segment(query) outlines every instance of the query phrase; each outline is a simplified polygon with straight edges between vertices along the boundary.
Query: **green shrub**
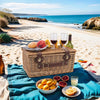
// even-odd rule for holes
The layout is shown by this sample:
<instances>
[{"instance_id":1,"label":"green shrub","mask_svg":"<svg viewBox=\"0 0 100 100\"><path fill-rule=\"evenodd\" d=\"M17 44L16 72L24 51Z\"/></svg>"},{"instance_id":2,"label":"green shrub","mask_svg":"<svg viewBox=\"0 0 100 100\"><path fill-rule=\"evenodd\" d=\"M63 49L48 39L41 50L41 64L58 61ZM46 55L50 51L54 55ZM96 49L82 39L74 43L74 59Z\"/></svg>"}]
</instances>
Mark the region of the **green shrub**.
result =
<instances>
[{"instance_id":1,"label":"green shrub","mask_svg":"<svg viewBox=\"0 0 100 100\"><path fill-rule=\"evenodd\" d=\"M8 23L8 22L5 18L1 17L0 18L0 27L3 28L7 27Z\"/></svg>"},{"instance_id":2,"label":"green shrub","mask_svg":"<svg viewBox=\"0 0 100 100\"><path fill-rule=\"evenodd\" d=\"M5 33L1 33L0 35L0 39L2 43L8 43L12 42L12 37Z\"/></svg>"}]
</instances>

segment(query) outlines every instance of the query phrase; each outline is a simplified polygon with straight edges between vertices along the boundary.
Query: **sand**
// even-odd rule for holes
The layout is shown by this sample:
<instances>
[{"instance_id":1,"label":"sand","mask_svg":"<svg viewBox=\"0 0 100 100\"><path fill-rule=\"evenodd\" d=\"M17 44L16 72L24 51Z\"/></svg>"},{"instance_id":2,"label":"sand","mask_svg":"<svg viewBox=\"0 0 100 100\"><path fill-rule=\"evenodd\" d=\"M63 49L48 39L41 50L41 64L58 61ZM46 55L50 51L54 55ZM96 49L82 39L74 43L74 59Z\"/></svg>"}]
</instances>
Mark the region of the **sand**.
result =
<instances>
[{"instance_id":1,"label":"sand","mask_svg":"<svg viewBox=\"0 0 100 100\"><path fill-rule=\"evenodd\" d=\"M7 30L9 35L14 35L18 37L19 39L14 41L14 42L6 44L4 43L0 45L0 53L3 57L4 62L6 67L6 73L7 75L7 65L10 64L17 64L21 65L23 64L22 59L22 52L21 47L25 46L30 42L34 40L38 40L43 39L43 40L50 39L50 33L57 33L58 37L58 40L60 40L60 34L64 32L65 33L71 33L72 35L72 42L74 46L74 50L75 48L77 50L75 58L75 62L76 62L80 59L87 60L89 64L90 63L91 63L95 66L91 66L86 69L87 70L92 70L96 71L95 75L100 75L100 34L97 34L93 32L95 31L87 31L70 28L55 25L46 23L41 23L24 20L20 20L19 19L20 25L9 25L9 27L13 27L15 28L11 30ZM0 80L0 100L7 100L9 94L9 90L8 92L7 87L8 83L6 79L6 75L3 78L1 75ZM81 65L85 68L87 65L88 64L83 64ZM99 31L97 32L99 33Z\"/></svg>"}]
</instances>

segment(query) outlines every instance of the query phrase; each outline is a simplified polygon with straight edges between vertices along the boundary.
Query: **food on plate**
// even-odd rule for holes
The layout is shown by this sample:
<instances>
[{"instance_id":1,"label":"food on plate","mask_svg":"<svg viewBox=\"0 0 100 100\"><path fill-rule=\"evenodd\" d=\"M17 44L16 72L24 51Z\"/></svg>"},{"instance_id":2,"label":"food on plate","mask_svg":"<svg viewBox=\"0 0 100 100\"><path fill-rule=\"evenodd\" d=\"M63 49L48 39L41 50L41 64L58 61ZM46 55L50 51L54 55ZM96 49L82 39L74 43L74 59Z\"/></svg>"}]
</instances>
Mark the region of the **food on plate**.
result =
<instances>
[{"instance_id":1,"label":"food on plate","mask_svg":"<svg viewBox=\"0 0 100 100\"><path fill-rule=\"evenodd\" d=\"M63 82L64 81L68 81L69 80L69 76L66 75L62 77Z\"/></svg>"},{"instance_id":2,"label":"food on plate","mask_svg":"<svg viewBox=\"0 0 100 100\"><path fill-rule=\"evenodd\" d=\"M60 87L64 87L67 86L67 83L63 81L59 81L59 85Z\"/></svg>"},{"instance_id":3,"label":"food on plate","mask_svg":"<svg viewBox=\"0 0 100 100\"><path fill-rule=\"evenodd\" d=\"M57 87L54 85L53 84L50 88L50 90L55 89Z\"/></svg>"},{"instance_id":4,"label":"food on plate","mask_svg":"<svg viewBox=\"0 0 100 100\"><path fill-rule=\"evenodd\" d=\"M45 80L44 78L41 83L42 84L46 84L47 82L46 78Z\"/></svg>"},{"instance_id":5,"label":"food on plate","mask_svg":"<svg viewBox=\"0 0 100 100\"><path fill-rule=\"evenodd\" d=\"M48 85L44 85L43 88L43 90L49 90L49 86Z\"/></svg>"},{"instance_id":6,"label":"food on plate","mask_svg":"<svg viewBox=\"0 0 100 100\"><path fill-rule=\"evenodd\" d=\"M73 87L68 87L70 88L66 89L65 93L69 96L71 96L77 93L77 89Z\"/></svg>"},{"instance_id":7,"label":"food on plate","mask_svg":"<svg viewBox=\"0 0 100 100\"><path fill-rule=\"evenodd\" d=\"M28 45L29 48L36 48L37 46L37 42L30 42Z\"/></svg>"},{"instance_id":8,"label":"food on plate","mask_svg":"<svg viewBox=\"0 0 100 100\"><path fill-rule=\"evenodd\" d=\"M62 78L60 76L54 76L53 79L58 81Z\"/></svg>"},{"instance_id":9,"label":"food on plate","mask_svg":"<svg viewBox=\"0 0 100 100\"><path fill-rule=\"evenodd\" d=\"M44 40L40 40L37 44L37 47L39 48L43 48L47 45L46 44Z\"/></svg>"},{"instance_id":10,"label":"food on plate","mask_svg":"<svg viewBox=\"0 0 100 100\"><path fill-rule=\"evenodd\" d=\"M43 89L43 87L44 85L40 83L38 86L38 88Z\"/></svg>"},{"instance_id":11,"label":"food on plate","mask_svg":"<svg viewBox=\"0 0 100 100\"><path fill-rule=\"evenodd\" d=\"M50 48L50 42L47 38L47 40L45 40L46 45Z\"/></svg>"},{"instance_id":12,"label":"food on plate","mask_svg":"<svg viewBox=\"0 0 100 100\"><path fill-rule=\"evenodd\" d=\"M57 87L56 82L57 84L57 81L49 78L47 79L42 79L37 85L38 88L40 89L47 90L51 90L56 88Z\"/></svg>"}]
</instances>

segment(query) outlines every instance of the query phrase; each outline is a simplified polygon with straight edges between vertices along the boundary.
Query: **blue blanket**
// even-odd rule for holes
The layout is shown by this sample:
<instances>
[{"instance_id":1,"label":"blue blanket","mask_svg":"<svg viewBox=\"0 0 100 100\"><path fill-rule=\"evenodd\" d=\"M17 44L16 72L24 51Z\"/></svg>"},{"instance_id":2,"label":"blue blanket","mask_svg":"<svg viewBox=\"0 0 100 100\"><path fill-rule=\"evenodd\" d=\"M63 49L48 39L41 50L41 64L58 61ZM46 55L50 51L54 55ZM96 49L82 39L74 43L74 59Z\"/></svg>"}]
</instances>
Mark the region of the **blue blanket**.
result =
<instances>
[{"instance_id":1,"label":"blue blanket","mask_svg":"<svg viewBox=\"0 0 100 100\"><path fill-rule=\"evenodd\" d=\"M35 85L38 80L44 78L53 78L54 75L38 77L33 78L29 78L23 68L22 65L18 65L14 64L12 65L8 65L8 77L7 77L9 84L8 88L10 92L10 100L67 100L68 98L69 97L64 96L61 91L61 88L59 87L56 92L55 92L51 94L46 95L39 92L36 87ZM95 79L91 76L90 75L88 72L83 69L79 63L75 63L74 66L74 71L71 73L59 74L60 76L67 75L70 77L73 75L77 76L79 77L79 81L78 88L82 89L81 90L81 94L78 96L73 98L69 98L75 100L90 99L92 97L100 97L100 86ZM68 82L68 85L70 85L70 79Z\"/></svg>"}]
</instances>

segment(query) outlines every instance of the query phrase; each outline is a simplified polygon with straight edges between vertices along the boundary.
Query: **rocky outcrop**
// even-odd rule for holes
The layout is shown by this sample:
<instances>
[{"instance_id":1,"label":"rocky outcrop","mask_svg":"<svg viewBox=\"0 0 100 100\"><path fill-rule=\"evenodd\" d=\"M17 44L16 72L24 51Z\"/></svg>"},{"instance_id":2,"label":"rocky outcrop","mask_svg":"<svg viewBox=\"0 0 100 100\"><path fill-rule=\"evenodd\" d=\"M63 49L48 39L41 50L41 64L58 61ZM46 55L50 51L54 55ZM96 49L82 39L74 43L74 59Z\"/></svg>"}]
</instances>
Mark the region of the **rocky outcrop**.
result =
<instances>
[{"instance_id":1,"label":"rocky outcrop","mask_svg":"<svg viewBox=\"0 0 100 100\"><path fill-rule=\"evenodd\" d=\"M19 24L18 20L13 14L0 11L0 16L6 19L7 20L9 24Z\"/></svg>"},{"instance_id":2,"label":"rocky outcrop","mask_svg":"<svg viewBox=\"0 0 100 100\"><path fill-rule=\"evenodd\" d=\"M5 17L7 19L9 24L19 24L18 19L16 17L10 16L11 17L4 15L4 19Z\"/></svg>"},{"instance_id":3,"label":"rocky outcrop","mask_svg":"<svg viewBox=\"0 0 100 100\"><path fill-rule=\"evenodd\" d=\"M48 22L47 19L43 18L29 17L31 18L22 17L24 18L18 17L16 18L19 19L24 19L32 21L41 22Z\"/></svg>"},{"instance_id":4,"label":"rocky outcrop","mask_svg":"<svg viewBox=\"0 0 100 100\"><path fill-rule=\"evenodd\" d=\"M39 22L48 22L47 19L43 18L36 18L30 17L32 18L28 18L28 20Z\"/></svg>"},{"instance_id":5,"label":"rocky outcrop","mask_svg":"<svg viewBox=\"0 0 100 100\"><path fill-rule=\"evenodd\" d=\"M87 29L89 29L100 30L100 17L93 17L95 18L91 18L86 21L82 24L82 28Z\"/></svg>"},{"instance_id":6,"label":"rocky outcrop","mask_svg":"<svg viewBox=\"0 0 100 100\"><path fill-rule=\"evenodd\" d=\"M8 22L5 18L1 17L0 18L0 28L4 28L8 27L7 24L8 26Z\"/></svg>"},{"instance_id":7,"label":"rocky outcrop","mask_svg":"<svg viewBox=\"0 0 100 100\"><path fill-rule=\"evenodd\" d=\"M18 19L24 19L28 20L28 18L26 17L21 17L23 18L19 17L15 17Z\"/></svg>"}]
</instances>

